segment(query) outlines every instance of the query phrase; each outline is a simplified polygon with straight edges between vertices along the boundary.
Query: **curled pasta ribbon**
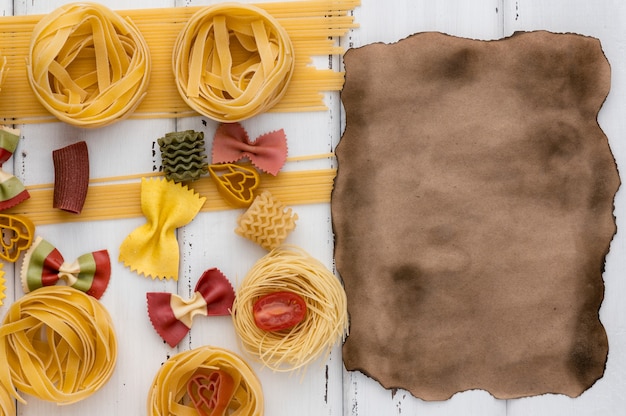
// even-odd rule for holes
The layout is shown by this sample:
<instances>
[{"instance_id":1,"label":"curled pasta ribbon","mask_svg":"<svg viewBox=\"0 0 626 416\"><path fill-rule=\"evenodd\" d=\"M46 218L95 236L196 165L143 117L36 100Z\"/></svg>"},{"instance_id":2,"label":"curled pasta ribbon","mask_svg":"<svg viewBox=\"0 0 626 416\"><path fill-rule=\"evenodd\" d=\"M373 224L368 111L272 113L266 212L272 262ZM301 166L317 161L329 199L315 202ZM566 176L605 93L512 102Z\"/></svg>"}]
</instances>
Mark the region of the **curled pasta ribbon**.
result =
<instances>
[{"instance_id":1,"label":"curled pasta ribbon","mask_svg":"<svg viewBox=\"0 0 626 416\"><path fill-rule=\"evenodd\" d=\"M147 292L147 302L148 314L153 326L157 332L171 347L175 347L191 329L193 318L198 315L203 316L222 316L229 315L235 296L235 292L227 278L216 268L206 270L196 284L194 295L191 299L186 300L175 294L159 292Z\"/></svg>"},{"instance_id":2,"label":"curled pasta ribbon","mask_svg":"<svg viewBox=\"0 0 626 416\"><path fill-rule=\"evenodd\" d=\"M31 246L33 239L35 227L31 220L27 217L19 215L0 214L0 233L3 237L0 241L0 258L10 262L16 262L20 254Z\"/></svg>"},{"instance_id":3,"label":"curled pasta ribbon","mask_svg":"<svg viewBox=\"0 0 626 416\"><path fill-rule=\"evenodd\" d=\"M244 208L250 206L254 199L255 195L254 191L260 185L260 176L255 169L229 163L224 164L215 164L208 167L209 172L221 196L228 202L235 207Z\"/></svg>"},{"instance_id":4,"label":"curled pasta ribbon","mask_svg":"<svg viewBox=\"0 0 626 416\"><path fill-rule=\"evenodd\" d=\"M141 187L141 209L146 219L146 223L132 231L123 241L120 247L119 260L132 270L149 277L163 279L178 279L179 248L175 233L176 229L185 225L193 220L202 207L206 199L183 185L163 178L142 178Z\"/></svg>"},{"instance_id":5,"label":"curled pasta ribbon","mask_svg":"<svg viewBox=\"0 0 626 416\"><path fill-rule=\"evenodd\" d=\"M85 141L81 141L53 151L53 161L55 174L55 178L53 200L53 208L57 208L72 213L79 214L82 210L87 195L89 182L89 162L88 149Z\"/></svg>"},{"instance_id":6,"label":"curled pasta ribbon","mask_svg":"<svg viewBox=\"0 0 626 416\"><path fill-rule=\"evenodd\" d=\"M60 120L79 127L100 127L116 121L130 114L144 98L149 83L151 63L147 45L141 34L130 19L125 19L104 6L94 3L85 2L68 4L58 8L40 20L33 30L27 60L28 80L37 98L44 107Z\"/></svg>"},{"instance_id":7,"label":"curled pasta ribbon","mask_svg":"<svg viewBox=\"0 0 626 416\"><path fill-rule=\"evenodd\" d=\"M0 126L0 210L4 210L12 207L28 199L30 195L20 180L13 175L1 169L3 164L11 158L17 147L19 140L19 130L10 128L5 126Z\"/></svg>"},{"instance_id":8,"label":"curled pasta ribbon","mask_svg":"<svg viewBox=\"0 0 626 416\"><path fill-rule=\"evenodd\" d=\"M287 143L286 136L283 129L264 134L254 140L250 140L247 131L238 123L223 123L217 129L214 137L212 155L212 163L232 163L244 158L248 158L254 166L263 171L271 174L275 176L283 166L287 157Z\"/></svg>"},{"instance_id":9,"label":"curled pasta ribbon","mask_svg":"<svg viewBox=\"0 0 626 416\"><path fill-rule=\"evenodd\" d=\"M101 250L81 255L73 262L66 262L60 252L54 246L38 236L25 255L20 275L24 292L27 293L46 286L52 286L62 280L68 285L99 300L104 293L109 283L111 271L110 258L107 250Z\"/></svg>"},{"instance_id":10,"label":"curled pasta ribbon","mask_svg":"<svg viewBox=\"0 0 626 416\"><path fill-rule=\"evenodd\" d=\"M305 366L325 353L329 352L334 345L344 339L348 329L348 318L346 294L340 282L328 268L300 248L293 246L281 246L258 260L245 277L237 291L237 296L233 305L232 314L235 329L241 341L244 350L275 371L291 371ZM253 311L254 303L261 297L277 291L290 291L303 298L307 307L307 312L303 320L289 330L269 332L259 328L255 323Z\"/></svg>"},{"instance_id":11,"label":"curled pasta ribbon","mask_svg":"<svg viewBox=\"0 0 626 416\"><path fill-rule=\"evenodd\" d=\"M268 110L282 98L287 89L294 70L294 52L292 44L286 31L269 13L255 6L231 3L205 7L194 14L177 37L173 54L173 70L180 95L189 106L199 113L218 121L228 122L241 121Z\"/></svg>"},{"instance_id":12,"label":"curled pasta ribbon","mask_svg":"<svg viewBox=\"0 0 626 416\"><path fill-rule=\"evenodd\" d=\"M9 395L26 404L17 390L42 400L63 404L70 404L85 399L105 385L113 373L117 357L117 340L110 315L100 302L80 291L68 286L46 287L25 295L11 305L0 328L0 358L4 364L0 368L0 399ZM2 404L10 410L4 414L14 414L14 401Z\"/></svg>"},{"instance_id":13,"label":"curled pasta ribbon","mask_svg":"<svg viewBox=\"0 0 626 416\"><path fill-rule=\"evenodd\" d=\"M247 415L264 416L264 399L261 384L256 375L247 363L236 354L225 349L211 346L205 346L179 353L172 357L161 366L152 383L148 397L148 416L191 415L202 414L203 404L199 409L195 407L189 394L190 388L194 394L194 383L207 386L205 377L218 370L223 377L223 381L230 384L230 380L226 380L224 373L232 379L232 395L224 413L207 413L211 415ZM227 386L220 386L226 390L220 393L220 397L215 397L216 405L231 388ZM200 402L200 397L193 397ZM210 392L205 390L202 394Z\"/></svg>"}]
</instances>

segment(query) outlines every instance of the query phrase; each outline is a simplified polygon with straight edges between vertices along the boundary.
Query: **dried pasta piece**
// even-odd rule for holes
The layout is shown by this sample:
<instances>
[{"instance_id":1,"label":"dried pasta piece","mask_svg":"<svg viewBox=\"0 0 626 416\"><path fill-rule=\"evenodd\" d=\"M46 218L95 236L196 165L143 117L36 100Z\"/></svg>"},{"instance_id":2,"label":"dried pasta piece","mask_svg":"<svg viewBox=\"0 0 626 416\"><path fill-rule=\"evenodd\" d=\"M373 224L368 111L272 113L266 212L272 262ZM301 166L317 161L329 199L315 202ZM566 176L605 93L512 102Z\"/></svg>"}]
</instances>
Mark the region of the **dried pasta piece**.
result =
<instances>
[{"instance_id":1,"label":"dried pasta piece","mask_svg":"<svg viewBox=\"0 0 626 416\"><path fill-rule=\"evenodd\" d=\"M258 187L260 182L260 176L255 169L235 164L227 163L223 164L213 164L209 166L209 172L219 192L225 200L229 202L232 206L242 208L249 207L253 202L255 195L255 191Z\"/></svg>"},{"instance_id":2,"label":"dried pasta piece","mask_svg":"<svg viewBox=\"0 0 626 416\"><path fill-rule=\"evenodd\" d=\"M235 231L237 234L254 242L269 251L278 247L295 227L295 223L298 218L297 213L292 213L292 209L286 207L279 201L267 190L260 193L254 200L252 204L238 219L238 225Z\"/></svg>"},{"instance_id":3,"label":"dried pasta piece","mask_svg":"<svg viewBox=\"0 0 626 416\"><path fill-rule=\"evenodd\" d=\"M173 70L180 95L189 106L199 113L218 121L231 122L244 120L272 108L285 94L294 70L294 50L288 34L278 21L263 9L250 5L226 3L200 9L190 18L176 40L173 55Z\"/></svg>"},{"instance_id":4,"label":"dried pasta piece","mask_svg":"<svg viewBox=\"0 0 626 416\"><path fill-rule=\"evenodd\" d=\"M16 262L20 254L31 246L33 239L35 228L34 224L28 217L21 215L0 214L0 234L3 238L0 241L0 258L9 262Z\"/></svg>"},{"instance_id":5,"label":"dried pasta piece","mask_svg":"<svg viewBox=\"0 0 626 416\"><path fill-rule=\"evenodd\" d=\"M175 233L176 229L190 223L200 210L206 199L185 186L163 178L143 178L141 184L141 209L146 219L146 223L132 231L124 240L120 247L119 260L132 270L147 277L178 280L179 248Z\"/></svg>"},{"instance_id":6,"label":"dried pasta piece","mask_svg":"<svg viewBox=\"0 0 626 416\"><path fill-rule=\"evenodd\" d=\"M339 280L327 267L300 248L293 246L281 246L260 259L248 272L237 291L237 296L233 305L232 314L235 329L241 341L244 350L275 371L290 371L304 367L330 350L334 345L344 339L348 330L347 300L345 292ZM277 291L288 291L296 294L303 298L308 309L304 319L290 329L269 332L259 328L255 323L253 309L255 303L259 298Z\"/></svg>"},{"instance_id":7,"label":"dried pasta piece","mask_svg":"<svg viewBox=\"0 0 626 416\"><path fill-rule=\"evenodd\" d=\"M33 397L63 405L77 402L90 396L107 383L113 373L117 358L117 344L115 331L108 311L94 298L69 286L54 286L39 289L24 296L11 305L0 328L0 359L4 363L0 368L0 399L10 396L26 405L26 400L19 394L18 390ZM11 410L7 414L14 414L14 403L12 398L9 403L0 404Z\"/></svg>"},{"instance_id":8,"label":"dried pasta piece","mask_svg":"<svg viewBox=\"0 0 626 416\"><path fill-rule=\"evenodd\" d=\"M194 295L188 300L183 299L179 295L165 292L150 292L146 293L148 313L151 323L157 332L171 347L175 347L191 329L193 318L198 315L203 316L222 316L229 315L235 296L234 288L218 268L212 268L205 271L196 284Z\"/></svg>"},{"instance_id":9,"label":"dried pasta piece","mask_svg":"<svg viewBox=\"0 0 626 416\"><path fill-rule=\"evenodd\" d=\"M0 59L0 91L3 83L4 83L8 70L6 66L7 61L7 57L5 56L1 56Z\"/></svg>"},{"instance_id":10,"label":"dried pasta piece","mask_svg":"<svg viewBox=\"0 0 626 416\"><path fill-rule=\"evenodd\" d=\"M54 208L77 214L81 212L87 195L90 175L89 170L89 158L87 145L85 141L81 141L53 151L52 155L53 159L55 179L54 184L53 207Z\"/></svg>"},{"instance_id":11,"label":"dried pasta piece","mask_svg":"<svg viewBox=\"0 0 626 416\"><path fill-rule=\"evenodd\" d=\"M202 413L205 404L215 403L212 410L215 409L225 393L232 389L232 394L226 394L231 397L226 407L229 415L247 415L264 416L264 399L261 383L249 365L238 355L228 350L212 346L204 346L192 350L181 352L173 356L160 367L153 381L148 395L147 406L147 415L152 416L221 414L225 413ZM215 390L211 392L206 390L211 384L211 375L217 371L225 384L232 384L220 386L228 391ZM207 401L197 396L199 386L209 396Z\"/></svg>"},{"instance_id":12,"label":"dried pasta piece","mask_svg":"<svg viewBox=\"0 0 626 416\"><path fill-rule=\"evenodd\" d=\"M196 180L208 172L208 164L206 160L204 134L203 132L197 132L193 130L187 130L185 131L168 133L163 137L157 140L161 153L163 171L167 179L177 182L182 182Z\"/></svg>"},{"instance_id":13,"label":"dried pasta piece","mask_svg":"<svg viewBox=\"0 0 626 416\"><path fill-rule=\"evenodd\" d=\"M4 210L13 207L31 197L30 194L19 179L13 175L1 169L3 164L11 158L17 147L19 140L19 135L20 131L6 126L0 126L0 210Z\"/></svg>"},{"instance_id":14,"label":"dried pasta piece","mask_svg":"<svg viewBox=\"0 0 626 416\"><path fill-rule=\"evenodd\" d=\"M260 170L276 176L286 161L287 155L287 140L283 129L273 131L262 135L251 141L247 132L240 123L222 123L216 131L213 142L212 157L212 163L232 163L244 158L248 159Z\"/></svg>"},{"instance_id":15,"label":"dried pasta piece","mask_svg":"<svg viewBox=\"0 0 626 416\"><path fill-rule=\"evenodd\" d=\"M54 285L61 281L74 288L82 291L95 298L100 299L108 287L111 271L110 258L107 250L100 250L81 255L74 262L66 262L55 246L38 236L24 256L20 277L24 292L28 293L42 287Z\"/></svg>"},{"instance_id":16,"label":"dried pasta piece","mask_svg":"<svg viewBox=\"0 0 626 416\"><path fill-rule=\"evenodd\" d=\"M6 281L4 277L5 276L5 272L3 268L3 263L0 263L0 306L4 305L3 304L3 301L6 297L5 291L6 289L5 283Z\"/></svg>"},{"instance_id":17,"label":"dried pasta piece","mask_svg":"<svg viewBox=\"0 0 626 416\"><path fill-rule=\"evenodd\" d=\"M147 45L143 37L132 21L124 18L104 6L94 3L71 3L60 7L44 17L34 27L28 52L27 63L28 80L39 102L51 113L60 120L81 127L98 127L110 124L129 115L144 98L149 83L151 63Z\"/></svg>"}]
</instances>

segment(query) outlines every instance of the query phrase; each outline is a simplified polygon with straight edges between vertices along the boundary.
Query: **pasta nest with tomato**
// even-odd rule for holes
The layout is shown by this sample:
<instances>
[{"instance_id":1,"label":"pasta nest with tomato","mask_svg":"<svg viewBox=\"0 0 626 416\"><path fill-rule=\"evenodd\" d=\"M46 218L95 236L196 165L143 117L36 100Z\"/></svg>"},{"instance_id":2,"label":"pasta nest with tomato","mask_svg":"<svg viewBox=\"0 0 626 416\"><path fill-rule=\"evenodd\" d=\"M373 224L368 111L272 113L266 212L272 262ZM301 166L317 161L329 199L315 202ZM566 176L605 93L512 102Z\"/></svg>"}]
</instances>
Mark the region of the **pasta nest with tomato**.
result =
<instances>
[{"instance_id":1,"label":"pasta nest with tomato","mask_svg":"<svg viewBox=\"0 0 626 416\"><path fill-rule=\"evenodd\" d=\"M233 323L242 345L242 349L274 371L290 371L304 367L324 354L328 354L336 343L344 340L348 330L347 300L343 286L337 277L319 261L298 247L283 245L273 250L259 260L248 272L237 291L237 295L232 310ZM270 295L288 293L301 297L306 305L306 312L300 321L291 327L275 330L258 324L255 318L259 318L258 302ZM289 314L289 306L295 303L284 301L285 313ZM276 324L280 325L281 318L278 316ZM271 326L272 321L264 321Z\"/></svg>"}]
</instances>

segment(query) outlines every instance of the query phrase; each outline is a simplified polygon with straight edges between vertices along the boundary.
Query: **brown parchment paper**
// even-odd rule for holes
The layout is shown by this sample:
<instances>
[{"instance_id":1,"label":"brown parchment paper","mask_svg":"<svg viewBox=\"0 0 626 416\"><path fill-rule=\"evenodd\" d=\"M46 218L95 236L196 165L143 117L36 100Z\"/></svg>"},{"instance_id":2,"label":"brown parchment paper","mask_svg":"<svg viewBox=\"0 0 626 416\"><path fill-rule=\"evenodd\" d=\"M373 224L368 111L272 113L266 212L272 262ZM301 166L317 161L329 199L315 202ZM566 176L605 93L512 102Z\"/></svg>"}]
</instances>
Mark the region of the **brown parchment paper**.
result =
<instances>
[{"instance_id":1,"label":"brown parchment paper","mask_svg":"<svg viewBox=\"0 0 626 416\"><path fill-rule=\"evenodd\" d=\"M423 400L442 400L467 389L484 389L499 399L551 393L578 396L603 375L608 349L607 337L598 315L604 292L603 265L614 233L613 198L620 183L615 162L596 116L610 88L610 68L597 39L571 34L530 32L495 41L476 41L434 33L417 34L393 44L373 44L348 51L345 57L346 81L342 96L348 125L336 151L339 167L332 199L332 213L336 242L336 264L348 294L351 329L342 351L347 370L359 370L379 381L385 388L404 388Z\"/></svg>"}]
</instances>

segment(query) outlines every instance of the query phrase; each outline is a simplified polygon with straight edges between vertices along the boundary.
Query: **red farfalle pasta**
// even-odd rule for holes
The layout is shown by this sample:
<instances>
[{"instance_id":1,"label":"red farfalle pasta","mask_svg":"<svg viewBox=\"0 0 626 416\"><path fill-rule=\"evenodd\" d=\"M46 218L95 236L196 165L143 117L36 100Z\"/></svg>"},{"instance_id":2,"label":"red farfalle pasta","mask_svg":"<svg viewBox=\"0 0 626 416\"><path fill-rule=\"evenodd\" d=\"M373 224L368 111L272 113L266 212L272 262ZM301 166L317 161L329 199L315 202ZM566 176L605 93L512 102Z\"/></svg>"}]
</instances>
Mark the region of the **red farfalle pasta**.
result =
<instances>
[{"instance_id":1,"label":"red farfalle pasta","mask_svg":"<svg viewBox=\"0 0 626 416\"><path fill-rule=\"evenodd\" d=\"M8 161L16 150L19 140L19 130L0 125L0 210L4 210L12 207L30 198L30 194L25 188L22 182L15 176L1 169L3 164Z\"/></svg>"},{"instance_id":2,"label":"red farfalle pasta","mask_svg":"<svg viewBox=\"0 0 626 416\"><path fill-rule=\"evenodd\" d=\"M53 151L52 155L53 159L55 177L54 184L53 207L59 209L69 212L79 214L82 210L87 195L90 175L89 168L89 158L87 144L83 140L74 144Z\"/></svg>"},{"instance_id":3,"label":"red farfalle pasta","mask_svg":"<svg viewBox=\"0 0 626 416\"><path fill-rule=\"evenodd\" d=\"M183 299L176 294L160 292L147 292L147 302L148 314L153 326L157 332L171 347L175 347L183 338L191 328L193 318L198 315L203 316L220 316L229 315L235 296L235 292L227 278L216 268L211 268L204 272L197 283L193 297L188 300Z\"/></svg>"},{"instance_id":4,"label":"red farfalle pasta","mask_svg":"<svg viewBox=\"0 0 626 416\"><path fill-rule=\"evenodd\" d=\"M285 164L288 150L286 136L283 129L273 131L262 135L251 141L247 132L240 123L228 123L219 125L214 136L212 155L212 163L232 163L247 158L260 170L271 174L275 176Z\"/></svg>"}]
</instances>

